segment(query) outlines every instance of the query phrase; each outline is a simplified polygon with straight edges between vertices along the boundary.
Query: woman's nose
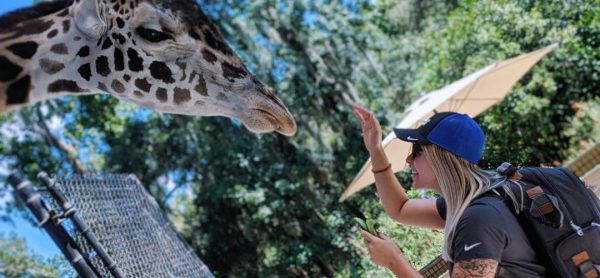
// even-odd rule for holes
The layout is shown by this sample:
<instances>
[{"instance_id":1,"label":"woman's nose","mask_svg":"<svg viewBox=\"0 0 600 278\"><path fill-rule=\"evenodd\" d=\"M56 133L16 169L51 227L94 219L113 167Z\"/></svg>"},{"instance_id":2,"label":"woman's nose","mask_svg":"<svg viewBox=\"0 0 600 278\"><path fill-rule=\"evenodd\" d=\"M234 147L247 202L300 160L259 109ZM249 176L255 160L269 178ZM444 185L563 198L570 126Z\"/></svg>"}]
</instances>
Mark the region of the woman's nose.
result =
<instances>
[{"instance_id":1,"label":"woman's nose","mask_svg":"<svg viewBox=\"0 0 600 278\"><path fill-rule=\"evenodd\" d=\"M410 153L406 158L406 163L411 164L412 164L413 160L414 160L413 157L412 153Z\"/></svg>"}]
</instances>

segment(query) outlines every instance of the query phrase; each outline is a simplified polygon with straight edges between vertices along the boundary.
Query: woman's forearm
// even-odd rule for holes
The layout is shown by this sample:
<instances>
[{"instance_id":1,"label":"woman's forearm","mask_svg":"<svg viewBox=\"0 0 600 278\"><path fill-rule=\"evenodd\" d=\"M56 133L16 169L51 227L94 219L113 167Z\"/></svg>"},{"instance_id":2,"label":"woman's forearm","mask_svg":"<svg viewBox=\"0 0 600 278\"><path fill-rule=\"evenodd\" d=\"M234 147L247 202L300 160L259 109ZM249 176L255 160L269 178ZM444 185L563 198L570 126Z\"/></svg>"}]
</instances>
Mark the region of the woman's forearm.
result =
<instances>
[{"instance_id":1,"label":"woman's forearm","mask_svg":"<svg viewBox=\"0 0 600 278\"><path fill-rule=\"evenodd\" d=\"M379 173L374 173L376 186L378 192L385 211L392 218L397 219L398 216L402 207L408 199L408 197L405 191L396 177L392 169L387 170ZM373 170L385 169L390 163L382 147L370 152L371 161Z\"/></svg>"}]
</instances>

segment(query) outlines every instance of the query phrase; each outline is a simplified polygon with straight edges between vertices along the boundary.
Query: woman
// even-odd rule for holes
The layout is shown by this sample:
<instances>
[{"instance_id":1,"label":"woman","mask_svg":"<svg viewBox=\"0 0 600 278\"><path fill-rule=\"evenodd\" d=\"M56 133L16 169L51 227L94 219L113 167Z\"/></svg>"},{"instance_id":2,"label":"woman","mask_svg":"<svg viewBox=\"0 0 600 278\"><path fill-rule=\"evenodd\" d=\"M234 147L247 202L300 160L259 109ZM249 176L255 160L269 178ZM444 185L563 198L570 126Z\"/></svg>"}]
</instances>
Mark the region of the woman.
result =
<instances>
[{"instance_id":1,"label":"woman","mask_svg":"<svg viewBox=\"0 0 600 278\"><path fill-rule=\"evenodd\" d=\"M508 186L509 181L501 179L492 172L481 170L477 165L483 153L485 137L480 127L469 116L452 112L438 113L417 129L395 129L396 137L413 144L412 153L405 159L412 170L413 187L417 189L432 189L443 197L436 199L409 199L391 169L391 164L381 145L382 132L378 121L371 112L352 103L352 109L362 128L364 142L370 156L377 189L386 214L400 223L431 228L444 229L443 258L450 262L451 277L544 277L544 270L525 234L511 210L511 206L518 203L513 196L505 196L496 191L490 191L491 184L502 187ZM420 273L414 269L394 242L384 235L374 236L366 232L361 232L374 263L388 268L399 277L420 277Z\"/></svg>"}]
</instances>

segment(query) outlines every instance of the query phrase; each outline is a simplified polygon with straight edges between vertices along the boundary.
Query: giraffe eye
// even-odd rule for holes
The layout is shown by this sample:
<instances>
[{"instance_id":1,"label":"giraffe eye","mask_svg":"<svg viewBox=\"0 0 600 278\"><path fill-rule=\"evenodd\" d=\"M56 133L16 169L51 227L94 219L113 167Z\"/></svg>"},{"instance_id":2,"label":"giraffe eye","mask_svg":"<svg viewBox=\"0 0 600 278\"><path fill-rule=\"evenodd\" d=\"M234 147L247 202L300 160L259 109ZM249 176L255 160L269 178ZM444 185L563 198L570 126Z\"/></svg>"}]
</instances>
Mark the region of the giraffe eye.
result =
<instances>
[{"instance_id":1,"label":"giraffe eye","mask_svg":"<svg viewBox=\"0 0 600 278\"><path fill-rule=\"evenodd\" d=\"M159 42L169 39L174 39L169 34L159 31L153 29L149 29L141 27L138 27L136 30L137 34L144 39L150 42L156 43Z\"/></svg>"}]
</instances>

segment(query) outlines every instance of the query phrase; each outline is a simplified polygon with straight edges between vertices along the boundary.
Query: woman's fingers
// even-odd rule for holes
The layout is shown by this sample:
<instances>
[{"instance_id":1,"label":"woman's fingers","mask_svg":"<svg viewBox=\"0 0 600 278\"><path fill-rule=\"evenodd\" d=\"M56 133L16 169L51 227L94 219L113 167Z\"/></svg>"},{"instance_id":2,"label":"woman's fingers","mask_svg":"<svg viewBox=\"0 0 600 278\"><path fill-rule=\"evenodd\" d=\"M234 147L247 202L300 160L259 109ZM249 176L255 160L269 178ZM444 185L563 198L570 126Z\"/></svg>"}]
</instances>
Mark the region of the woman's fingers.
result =
<instances>
[{"instance_id":1,"label":"woman's fingers","mask_svg":"<svg viewBox=\"0 0 600 278\"><path fill-rule=\"evenodd\" d=\"M363 117L357 110L353 109L352 110L352 111L355 116L359 121L360 122L362 123L364 121Z\"/></svg>"},{"instance_id":2,"label":"woman's fingers","mask_svg":"<svg viewBox=\"0 0 600 278\"><path fill-rule=\"evenodd\" d=\"M365 144L368 150L372 146L379 143L374 141L381 140L374 137L381 137L380 133L381 133L379 124L377 120L372 112L360 106L356 105L351 105L351 109L354 115L358 120L362 130L362 136L364 140Z\"/></svg>"},{"instance_id":3,"label":"woman's fingers","mask_svg":"<svg viewBox=\"0 0 600 278\"><path fill-rule=\"evenodd\" d=\"M352 105L351 107L353 111L355 111L363 115L371 114L370 113L370 111L358 105Z\"/></svg>"},{"instance_id":4,"label":"woman's fingers","mask_svg":"<svg viewBox=\"0 0 600 278\"><path fill-rule=\"evenodd\" d=\"M366 110L353 109L353 112L355 116L359 121L361 125L363 128L366 127L367 124L371 124L373 121L374 117L372 113Z\"/></svg>"},{"instance_id":5,"label":"woman's fingers","mask_svg":"<svg viewBox=\"0 0 600 278\"><path fill-rule=\"evenodd\" d=\"M361 233L366 242L371 243L380 240L391 240L389 237L382 233L378 233L378 235L374 235L370 233L365 231L361 231Z\"/></svg>"},{"instance_id":6,"label":"woman's fingers","mask_svg":"<svg viewBox=\"0 0 600 278\"><path fill-rule=\"evenodd\" d=\"M361 125L361 126L364 125L364 121L365 121L364 117L360 112L355 109L352 109L352 111L354 115L357 119Z\"/></svg>"},{"instance_id":7,"label":"woman's fingers","mask_svg":"<svg viewBox=\"0 0 600 278\"><path fill-rule=\"evenodd\" d=\"M361 231L361 235L363 236L365 243L370 244L375 238L374 236L369 233L365 231Z\"/></svg>"},{"instance_id":8,"label":"woman's fingers","mask_svg":"<svg viewBox=\"0 0 600 278\"><path fill-rule=\"evenodd\" d=\"M363 107L359 105L355 104L351 105L352 108L362 112L365 112L370 113L370 111Z\"/></svg>"},{"instance_id":9,"label":"woman's fingers","mask_svg":"<svg viewBox=\"0 0 600 278\"><path fill-rule=\"evenodd\" d=\"M365 242L372 243L376 242L381 240L383 238L374 235L366 231L361 231L361 233L365 240ZM382 235L381 233L380 235Z\"/></svg>"},{"instance_id":10,"label":"woman's fingers","mask_svg":"<svg viewBox=\"0 0 600 278\"><path fill-rule=\"evenodd\" d=\"M369 233L366 232L361 230L360 232L366 242L370 241L370 237Z\"/></svg>"}]
</instances>

